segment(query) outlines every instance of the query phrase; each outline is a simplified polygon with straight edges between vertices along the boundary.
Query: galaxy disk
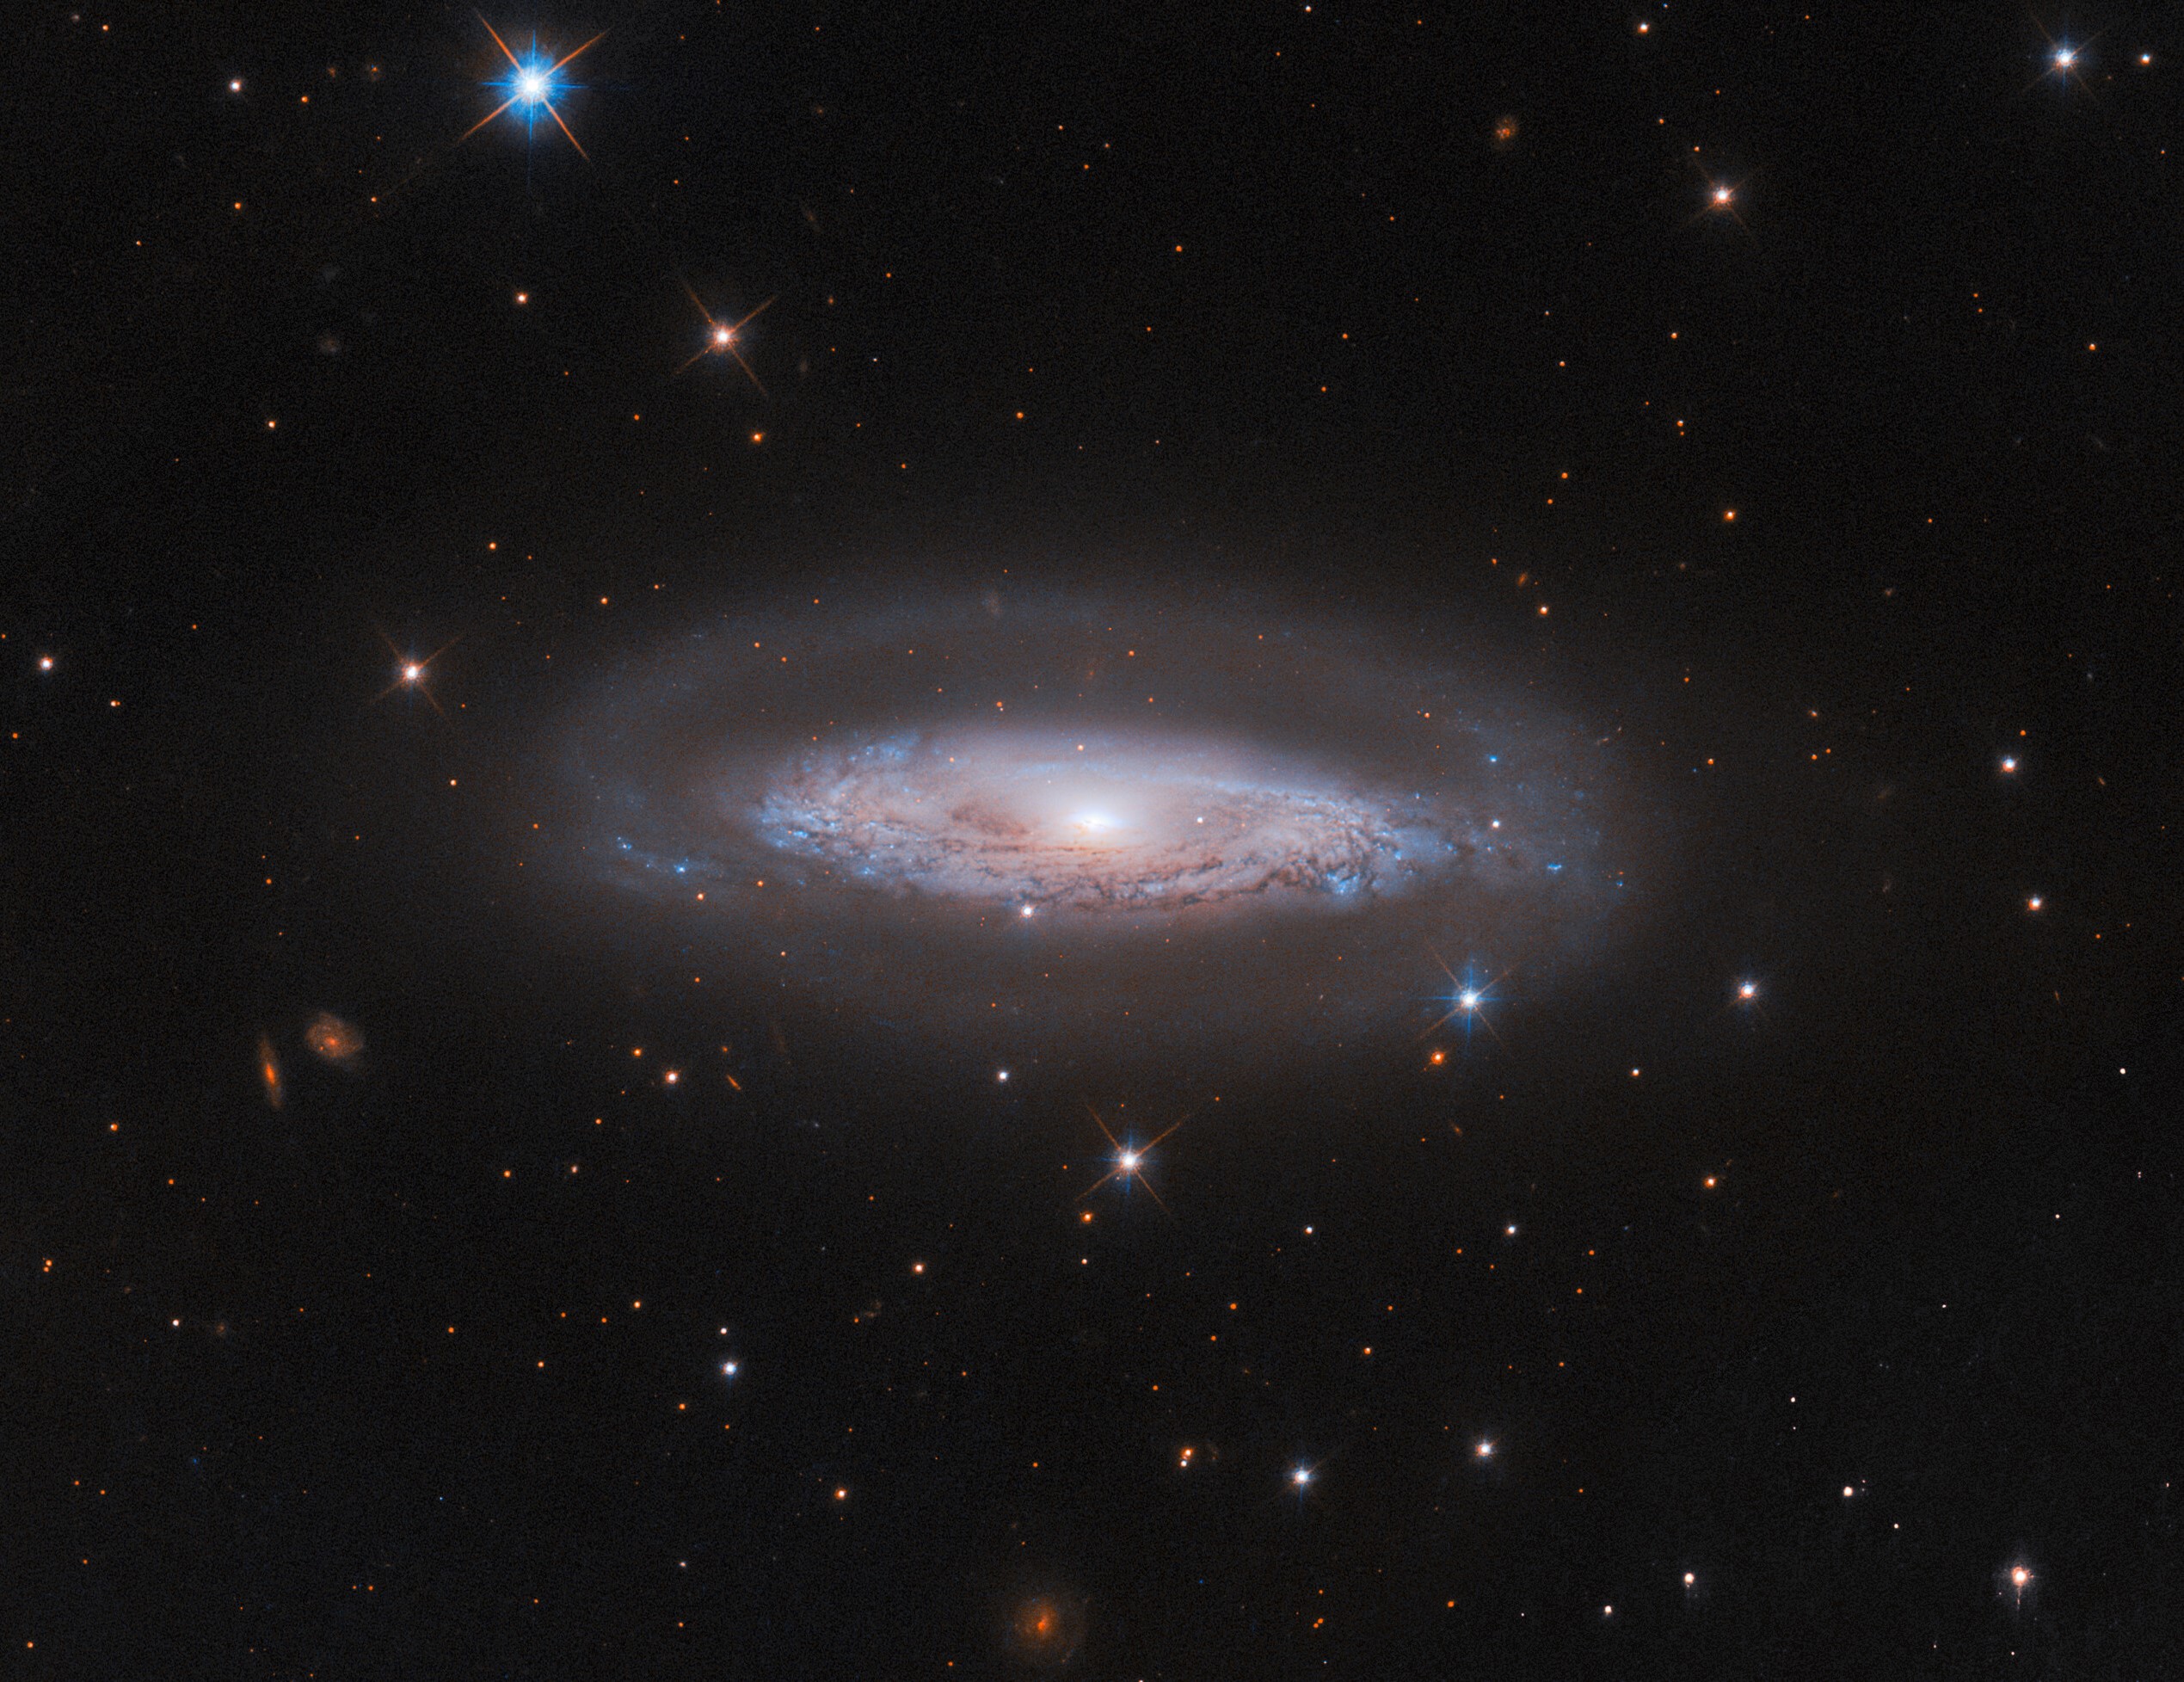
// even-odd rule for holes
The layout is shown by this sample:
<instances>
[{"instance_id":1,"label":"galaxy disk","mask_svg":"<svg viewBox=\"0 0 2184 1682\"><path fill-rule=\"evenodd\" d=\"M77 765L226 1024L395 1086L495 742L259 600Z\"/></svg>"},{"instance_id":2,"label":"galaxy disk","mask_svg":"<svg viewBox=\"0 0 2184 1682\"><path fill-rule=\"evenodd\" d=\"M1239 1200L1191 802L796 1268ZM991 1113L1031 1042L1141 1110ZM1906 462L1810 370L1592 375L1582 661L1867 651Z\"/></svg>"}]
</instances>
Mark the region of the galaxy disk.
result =
<instances>
[{"instance_id":1,"label":"galaxy disk","mask_svg":"<svg viewBox=\"0 0 2184 1682\"><path fill-rule=\"evenodd\" d=\"M981 727L901 735L813 752L781 768L758 813L757 834L784 853L846 880L1034 911L1178 912L1246 903L1301 911L1351 895L1396 894L1495 845L1491 837L1442 829L1419 793L1356 786L1317 767L1155 727L1125 736Z\"/></svg>"},{"instance_id":2,"label":"galaxy disk","mask_svg":"<svg viewBox=\"0 0 2184 1682\"><path fill-rule=\"evenodd\" d=\"M1446 1016L1456 973L1482 966L1542 989L1596 956L1645 890L1632 792L1612 743L1541 699L1509 657L1467 643L1458 625L1233 593L895 592L721 613L615 662L555 730L558 858L599 933L639 952L662 941L778 1003L1012 1060L1101 1061L1189 1045L1215 1057L1426 1030Z\"/></svg>"}]
</instances>

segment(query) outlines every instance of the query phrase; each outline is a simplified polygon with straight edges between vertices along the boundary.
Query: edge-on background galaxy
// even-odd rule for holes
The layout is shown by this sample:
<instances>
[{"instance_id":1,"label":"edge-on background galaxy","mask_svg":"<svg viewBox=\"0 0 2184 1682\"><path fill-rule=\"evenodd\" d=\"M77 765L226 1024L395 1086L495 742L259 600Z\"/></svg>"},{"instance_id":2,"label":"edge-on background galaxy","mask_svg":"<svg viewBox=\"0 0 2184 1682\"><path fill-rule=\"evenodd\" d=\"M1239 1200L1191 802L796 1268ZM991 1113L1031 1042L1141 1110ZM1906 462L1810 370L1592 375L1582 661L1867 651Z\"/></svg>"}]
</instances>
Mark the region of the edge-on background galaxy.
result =
<instances>
[{"instance_id":1,"label":"edge-on background galaxy","mask_svg":"<svg viewBox=\"0 0 2184 1682\"><path fill-rule=\"evenodd\" d=\"M1320 610L1246 592L862 589L837 583L777 608L714 611L610 664L552 728L557 883L606 915L600 935L644 958L678 954L720 983L758 990L764 1011L824 1016L845 1032L885 1032L1009 1065L1119 1064L1177 1053L1223 1066L1381 1035L1421 1035L1484 999L1538 993L1596 958L1646 887L1614 735L1587 731L1438 616Z\"/></svg>"}]
</instances>

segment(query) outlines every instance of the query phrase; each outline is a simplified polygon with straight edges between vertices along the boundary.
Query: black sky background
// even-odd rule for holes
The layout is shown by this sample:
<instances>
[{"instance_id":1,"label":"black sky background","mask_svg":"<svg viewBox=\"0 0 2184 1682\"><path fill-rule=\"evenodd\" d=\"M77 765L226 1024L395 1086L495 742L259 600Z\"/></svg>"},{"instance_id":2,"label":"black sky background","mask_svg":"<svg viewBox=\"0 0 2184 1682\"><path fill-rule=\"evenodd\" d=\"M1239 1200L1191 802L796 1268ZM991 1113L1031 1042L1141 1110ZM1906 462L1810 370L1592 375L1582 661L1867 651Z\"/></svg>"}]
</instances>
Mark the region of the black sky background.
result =
<instances>
[{"instance_id":1,"label":"black sky background","mask_svg":"<svg viewBox=\"0 0 2184 1682\"><path fill-rule=\"evenodd\" d=\"M0 1633L26 1675L1014 1675L1009 1608L1081 1599L1083 1675L2164 1675L2178 1660L2177 789L2175 38L2158 9L2046 17L2006 7L768 9L666 4L493 22L568 46L605 28L563 110L586 151L477 121L495 52L474 14L445 6L40 9L24 23L7 112L0 908L0 1392L7 1429ZM495 850L541 721L615 650L800 580L852 598L872 567L951 588L1082 573L1277 582L1338 612L1458 611L1521 651L1552 705L1633 732L1678 866L1649 931L1566 994L1512 1003L1500 1045L1436 1083L1407 1043L1298 1066L1208 1089L994 1092L987 1069L838 1034L769 1039L759 1005L692 997L639 927L609 940L515 884ZM1081 1098L1160 1124L1190 1108L1157 1170L1172 1211L1075 1201L1101 1168ZM720 1037L741 1044L734 1102L638 1081L630 1047L693 1057ZM363 1028L359 1073L314 1067L298 1036L322 1007ZM686 287L751 332L755 386L711 358ZM438 663L440 714L392 696L385 634ZM288 1104L269 1111L254 1075L261 1031L281 1047ZM1767 980L1763 1022L1723 1002L1748 972Z\"/></svg>"}]
</instances>

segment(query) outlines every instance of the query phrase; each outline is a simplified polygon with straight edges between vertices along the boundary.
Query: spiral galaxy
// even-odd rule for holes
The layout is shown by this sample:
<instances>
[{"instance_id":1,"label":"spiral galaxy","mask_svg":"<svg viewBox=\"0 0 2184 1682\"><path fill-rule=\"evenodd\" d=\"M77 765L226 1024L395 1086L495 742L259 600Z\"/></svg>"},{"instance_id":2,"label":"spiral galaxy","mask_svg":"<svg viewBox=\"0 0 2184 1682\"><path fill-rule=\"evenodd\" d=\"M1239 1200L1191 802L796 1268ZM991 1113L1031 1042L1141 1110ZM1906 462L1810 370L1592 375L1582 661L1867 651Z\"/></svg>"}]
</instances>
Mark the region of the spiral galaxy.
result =
<instances>
[{"instance_id":1,"label":"spiral galaxy","mask_svg":"<svg viewBox=\"0 0 2184 1682\"><path fill-rule=\"evenodd\" d=\"M688 950L770 1000L1000 1058L1118 1059L1184 1047L1211 1057L1335 1044L1375 1032L1418 1033L1444 1015L1458 970L1517 974L1541 986L1601 948L1634 890L1629 793L1611 746L1540 699L1519 668L1435 618L1320 609L1248 593L897 590L720 614L619 661L572 709L560 730L561 854L583 890L601 903L655 905Z\"/></svg>"},{"instance_id":2,"label":"spiral galaxy","mask_svg":"<svg viewBox=\"0 0 2184 1682\"><path fill-rule=\"evenodd\" d=\"M815 751L781 771L758 810L756 830L772 845L847 878L983 903L1086 911L1172 911L1219 906L1239 898L1265 902L1402 891L1413 879L1491 841L1438 832L1419 795L1345 786L1308 767L1178 733L1070 736L986 728L938 733L912 732Z\"/></svg>"}]
</instances>

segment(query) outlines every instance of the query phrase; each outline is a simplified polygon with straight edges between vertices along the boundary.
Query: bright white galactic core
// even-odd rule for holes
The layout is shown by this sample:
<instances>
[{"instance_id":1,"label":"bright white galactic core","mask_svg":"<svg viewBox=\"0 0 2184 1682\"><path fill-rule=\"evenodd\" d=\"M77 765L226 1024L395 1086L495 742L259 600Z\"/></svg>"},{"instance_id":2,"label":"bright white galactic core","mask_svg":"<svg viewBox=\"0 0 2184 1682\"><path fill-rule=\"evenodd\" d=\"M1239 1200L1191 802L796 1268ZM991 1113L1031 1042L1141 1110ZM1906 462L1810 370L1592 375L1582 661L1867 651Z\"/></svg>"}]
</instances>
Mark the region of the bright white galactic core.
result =
<instances>
[{"instance_id":1,"label":"bright white galactic core","mask_svg":"<svg viewBox=\"0 0 2184 1682\"><path fill-rule=\"evenodd\" d=\"M717 983L849 1031L876 1028L1014 1064L1123 1062L1181 1050L1226 1058L1431 1031L1467 993L1522 998L1595 961L1645 887L1624 841L1630 804L1613 730L1582 728L1443 622L1313 609L1246 592L849 592L838 586L785 609L720 614L623 662L575 706L565 725L561 856L646 946L663 936Z\"/></svg>"}]
</instances>

